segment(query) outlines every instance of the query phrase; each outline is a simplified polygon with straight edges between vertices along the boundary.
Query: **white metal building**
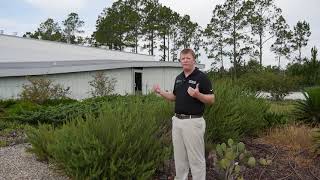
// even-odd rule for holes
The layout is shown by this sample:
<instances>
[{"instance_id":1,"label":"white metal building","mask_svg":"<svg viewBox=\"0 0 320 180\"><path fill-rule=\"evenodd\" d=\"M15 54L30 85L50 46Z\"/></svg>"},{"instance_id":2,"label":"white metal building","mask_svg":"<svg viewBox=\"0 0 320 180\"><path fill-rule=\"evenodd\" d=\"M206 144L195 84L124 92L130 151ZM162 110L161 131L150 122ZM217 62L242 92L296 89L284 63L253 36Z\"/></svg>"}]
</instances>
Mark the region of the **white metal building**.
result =
<instances>
[{"instance_id":1,"label":"white metal building","mask_svg":"<svg viewBox=\"0 0 320 180\"><path fill-rule=\"evenodd\" d=\"M90 88L89 83L97 71L105 71L107 76L116 78L117 82L115 88L115 93L123 95L126 94L133 94L137 91L142 91L143 95L150 92L153 84L159 84L163 89L172 91L175 77L182 71L179 63L171 62L160 62L155 60L154 56L115 51L98 48L80 46L63 43L25 38L5 35L0 35L0 99L17 98L22 90L22 85L28 83L26 76L41 76L46 75L47 78L54 80L55 83L61 84L65 87L70 87L71 98L80 99L90 97ZM198 65L199 68L204 68L204 65Z\"/></svg>"}]
</instances>

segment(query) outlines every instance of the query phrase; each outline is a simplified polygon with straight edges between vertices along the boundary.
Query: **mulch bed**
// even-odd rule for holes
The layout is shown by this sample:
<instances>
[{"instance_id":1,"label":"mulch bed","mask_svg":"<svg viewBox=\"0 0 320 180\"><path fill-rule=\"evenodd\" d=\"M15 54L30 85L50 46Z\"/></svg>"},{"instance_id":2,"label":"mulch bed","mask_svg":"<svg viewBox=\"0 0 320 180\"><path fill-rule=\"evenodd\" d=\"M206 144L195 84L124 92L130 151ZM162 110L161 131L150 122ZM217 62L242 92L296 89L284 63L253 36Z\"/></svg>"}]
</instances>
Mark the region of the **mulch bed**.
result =
<instances>
[{"instance_id":1,"label":"mulch bed","mask_svg":"<svg viewBox=\"0 0 320 180\"><path fill-rule=\"evenodd\" d=\"M320 156L316 157L311 152L306 149L302 149L301 151L297 152L293 152L289 150L282 147L275 146L258 141L254 139L245 139L244 142L247 148L257 160L260 158L271 157L268 159L272 159L271 165L265 167L257 164L255 168L247 168L242 172L244 179L249 180L314 180L320 180ZM175 172L174 171L174 161L170 159L162 169L158 171L155 180L173 180ZM219 179L217 173L213 167L213 159L209 157L207 160L207 180L212 180ZM192 180L191 174L188 180Z\"/></svg>"}]
</instances>

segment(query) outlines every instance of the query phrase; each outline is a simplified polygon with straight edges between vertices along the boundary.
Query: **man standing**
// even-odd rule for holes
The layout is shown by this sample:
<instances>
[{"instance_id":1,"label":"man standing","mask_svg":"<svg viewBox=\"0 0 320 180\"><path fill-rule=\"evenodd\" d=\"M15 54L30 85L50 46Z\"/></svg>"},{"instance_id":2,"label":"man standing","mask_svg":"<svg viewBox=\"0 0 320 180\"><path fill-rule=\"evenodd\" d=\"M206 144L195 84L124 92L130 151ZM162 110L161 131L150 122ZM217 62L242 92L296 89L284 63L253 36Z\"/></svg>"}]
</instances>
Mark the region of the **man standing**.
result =
<instances>
[{"instance_id":1,"label":"man standing","mask_svg":"<svg viewBox=\"0 0 320 180\"><path fill-rule=\"evenodd\" d=\"M208 77L196 67L195 54L192 49L187 48L180 52L180 62L184 71L176 77L173 92L162 91L158 84L153 87L154 92L171 101L175 101L175 114L172 118L172 136L176 173L175 180L186 180L189 172L190 167L193 179L194 180L205 180L206 174L205 151L204 139L205 127L205 121L203 118L205 104L212 104L215 98L213 92L211 83Z\"/></svg>"}]
</instances>

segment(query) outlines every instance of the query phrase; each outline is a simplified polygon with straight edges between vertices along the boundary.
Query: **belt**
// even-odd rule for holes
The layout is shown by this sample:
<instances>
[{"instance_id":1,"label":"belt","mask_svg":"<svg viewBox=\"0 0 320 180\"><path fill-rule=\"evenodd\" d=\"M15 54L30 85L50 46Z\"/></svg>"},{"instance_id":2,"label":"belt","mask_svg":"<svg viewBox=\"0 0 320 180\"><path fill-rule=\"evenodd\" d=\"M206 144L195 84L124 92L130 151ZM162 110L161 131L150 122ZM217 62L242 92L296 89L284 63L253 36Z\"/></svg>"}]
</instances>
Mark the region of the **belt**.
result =
<instances>
[{"instance_id":1,"label":"belt","mask_svg":"<svg viewBox=\"0 0 320 180\"><path fill-rule=\"evenodd\" d=\"M203 116L201 115L188 115L175 113L175 117L179 118L180 119L189 119L196 118L200 118Z\"/></svg>"}]
</instances>

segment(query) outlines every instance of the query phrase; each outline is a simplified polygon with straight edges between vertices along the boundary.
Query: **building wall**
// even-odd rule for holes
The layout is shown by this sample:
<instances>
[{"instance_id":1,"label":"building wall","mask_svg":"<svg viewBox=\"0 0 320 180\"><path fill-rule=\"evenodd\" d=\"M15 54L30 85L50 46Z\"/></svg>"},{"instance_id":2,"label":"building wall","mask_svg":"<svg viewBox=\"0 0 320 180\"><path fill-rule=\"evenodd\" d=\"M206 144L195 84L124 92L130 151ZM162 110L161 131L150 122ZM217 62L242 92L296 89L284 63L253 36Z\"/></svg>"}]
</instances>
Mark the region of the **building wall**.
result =
<instances>
[{"instance_id":1,"label":"building wall","mask_svg":"<svg viewBox=\"0 0 320 180\"><path fill-rule=\"evenodd\" d=\"M134 72L138 71L142 72L142 93L147 94L151 92L154 84L159 84L163 90L173 91L173 84L176 76L181 72L181 68L171 67L160 67L158 68L143 68L142 70L130 68L107 70L104 71L106 75L112 77L116 78L117 82L115 88L115 93L123 95L128 94L134 94ZM90 93L89 92L91 88L89 84L93 77L96 72L92 71L93 72L83 72L62 74L48 75L46 77L52 80L56 83L62 84L65 87L70 87L70 91L71 93L70 97L76 99L82 99L90 97ZM26 77L0 77L0 99L18 98L18 96L21 92L23 84L28 84Z\"/></svg>"},{"instance_id":2,"label":"building wall","mask_svg":"<svg viewBox=\"0 0 320 180\"><path fill-rule=\"evenodd\" d=\"M177 75L181 73L182 69L180 68L170 67L166 67L168 68L144 68L143 71L142 88L143 94L147 94L151 91L154 84L159 84L162 90L173 91L174 84L175 78Z\"/></svg>"}]
</instances>

